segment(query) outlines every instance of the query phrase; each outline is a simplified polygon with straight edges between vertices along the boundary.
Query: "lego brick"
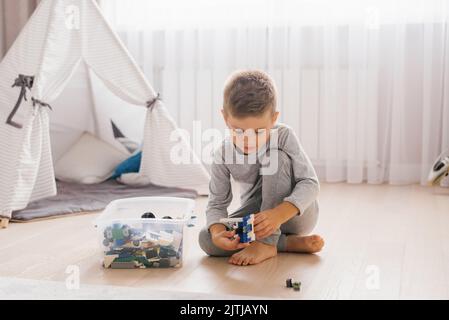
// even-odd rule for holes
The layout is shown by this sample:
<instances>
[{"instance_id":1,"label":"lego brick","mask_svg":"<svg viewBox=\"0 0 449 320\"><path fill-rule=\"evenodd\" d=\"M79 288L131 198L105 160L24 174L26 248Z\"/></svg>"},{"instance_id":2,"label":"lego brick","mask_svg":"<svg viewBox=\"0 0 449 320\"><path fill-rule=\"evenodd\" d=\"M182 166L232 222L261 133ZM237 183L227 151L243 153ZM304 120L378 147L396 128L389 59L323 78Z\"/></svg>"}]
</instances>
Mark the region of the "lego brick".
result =
<instances>
[{"instance_id":1,"label":"lego brick","mask_svg":"<svg viewBox=\"0 0 449 320\"><path fill-rule=\"evenodd\" d=\"M161 258L174 257L177 255L177 251L176 251L171 247L161 247L159 253L159 255Z\"/></svg>"},{"instance_id":2,"label":"lego brick","mask_svg":"<svg viewBox=\"0 0 449 320\"><path fill-rule=\"evenodd\" d=\"M132 269L136 268L136 265L134 261L128 262L114 262L116 261L112 262L111 267L113 269Z\"/></svg>"},{"instance_id":3,"label":"lego brick","mask_svg":"<svg viewBox=\"0 0 449 320\"><path fill-rule=\"evenodd\" d=\"M142 249L148 249L157 247L157 243L153 241L149 240L145 240L140 242L140 245Z\"/></svg>"},{"instance_id":4,"label":"lego brick","mask_svg":"<svg viewBox=\"0 0 449 320\"><path fill-rule=\"evenodd\" d=\"M170 257L169 260L169 266L172 267L180 266L180 259L176 257Z\"/></svg>"},{"instance_id":5,"label":"lego brick","mask_svg":"<svg viewBox=\"0 0 449 320\"><path fill-rule=\"evenodd\" d=\"M167 258L163 258L161 259L160 259L159 263L159 267L164 268L166 268L170 266L170 260Z\"/></svg>"},{"instance_id":6,"label":"lego brick","mask_svg":"<svg viewBox=\"0 0 449 320\"><path fill-rule=\"evenodd\" d=\"M149 261L143 256L137 256L134 261L138 262L140 265L146 268L148 268L152 266L152 263Z\"/></svg>"},{"instance_id":7,"label":"lego brick","mask_svg":"<svg viewBox=\"0 0 449 320\"><path fill-rule=\"evenodd\" d=\"M146 250L145 253L147 259L151 259L157 257L158 255L158 254L157 250L153 249L151 250Z\"/></svg>"},{"instance_id":8,"label":"lego brick","mask_svg":"<svg viewBox=\"0 0 449 320\"><path fill-rule=\"evenodd\" d=\"M104 268L109 268L114 260L117 258L118 258L119 255L115 254L111 254L113 255L105 255L103 260L103 264Z\"/></svg>"},{"instance_id":9,"label":"lego brick","mask_svg":"<svg viewBox=\"0 0 449 320\"><path fill-rule=\"evenodd\" d=\"M293 287L294 291L300 291L301 283L302 282L293 282Z\"/></svg>"},{"instance_id":10,"label":"lego brick","mask_svg":"<svg viewBox=\"0 0 449 320\"><path fill-rule=\"evenodd\" d=\"M140 217L142 218L146 218L148 219L155 218L155 215L151 212L147 212L145 213Z\"/></svg>"},{"instance_id":11,"label":"lego brick","mask_svg":"<svg viewBox=\"0 0 449 320\"><path fill-rule=\"evenodd\" d=\"M123 263L126 262L130 262L134 261L134 258L133 257L129 257L121 258L119 257L115 259L114 262L122 263L123 261Z\"/></svg>"},{"instance_id":12,"label":"lego brick","mask_svg":"<svg viewBox=\"0 0 449 320\"><path fill-rule=\"evenodd\" d=\"M245 243L255 241L256 239L255 233L253 232L254 222L254 213L240 218L232 218L220 219L220 222L225 223L229 225L230 223L231 228L235 230L237 235L239 235L241 243Z\"/></svg>"}]
</instances>

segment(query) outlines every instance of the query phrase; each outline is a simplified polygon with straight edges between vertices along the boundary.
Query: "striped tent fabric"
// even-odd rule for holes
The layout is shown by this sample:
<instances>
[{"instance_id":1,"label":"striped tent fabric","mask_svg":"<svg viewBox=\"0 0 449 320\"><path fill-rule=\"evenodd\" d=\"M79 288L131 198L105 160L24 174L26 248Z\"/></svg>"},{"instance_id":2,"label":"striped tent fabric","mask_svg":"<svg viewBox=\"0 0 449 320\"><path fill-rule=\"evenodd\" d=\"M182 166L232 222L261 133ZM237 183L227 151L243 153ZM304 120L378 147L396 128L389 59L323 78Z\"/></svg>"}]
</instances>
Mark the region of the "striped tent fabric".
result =
<instances>
[{"instance_id":1,"label":"striped tent fabric","mask_svg":"<svg viewBox=\"0 0 449 320\"><path fill-rule=\"evenodd\" d=\"M75 118L80 118L79 124L84 125L91 114L68 97L82 97L90 101L89 107L98 110L91 112L95 125L91 131L101 132L100 138L113 140L113 133L110 124L111 120L104 111L113 106L99 106L95 95L110 94L118 98L119 111L123 109L123 116L131 114L131 106L140 106L144 113L142 159L140 172L123 176L122 182L132 184L151 184L192 188L204 194L210 176L192 150L187 139L172 139L177 126L154 90L106 20L95 2L91 0L43 0L38 7L0 64L0 216L9 218L12 211L23 209L29 202L56 194L52 141L60 137L50 133L54 124L53 115L60 114L59 126L75 127ZM182 162L173 161L172 152L175 148L187 150L192 161ZM31 87L19 86L12 86L20 75L33 79ZM18 100L21 90L26 93L11 120L19 127L7 123ZM79 85L72 85L79 70L87 70ZM101 86L96 86L94 82L101 82ZM103 115L97 111L103 110Z\"/></svg>"}]
</instances>

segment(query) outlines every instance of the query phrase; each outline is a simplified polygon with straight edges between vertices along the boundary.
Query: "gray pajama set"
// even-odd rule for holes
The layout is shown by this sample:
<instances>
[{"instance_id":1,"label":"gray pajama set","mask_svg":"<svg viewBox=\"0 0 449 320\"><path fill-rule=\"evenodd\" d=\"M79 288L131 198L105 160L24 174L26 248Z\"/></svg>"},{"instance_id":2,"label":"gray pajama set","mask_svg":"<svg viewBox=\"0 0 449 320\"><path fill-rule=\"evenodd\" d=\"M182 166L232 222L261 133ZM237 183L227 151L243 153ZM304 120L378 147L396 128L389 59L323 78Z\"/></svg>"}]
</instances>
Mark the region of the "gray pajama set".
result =
<instances>
[{"instance_id":1,"label":"gray pajama set","mask_svg":"<svg viewBox=\"0 0 449 320\"><path fill-rule=\"evenodd\" d=\"M317 198L319 191L319 182L311 162L301 146L298 138L291 128L283 124L277 124L271 131L269 142L257 152L248 155L244 154L233 144L231 136L224 139L221 145L214 153L214 160L211 166L211 180L209 186L210 193L206 214L207 225L201 231L199 235L199 246L210 256L230 256L237 251L227 251L217 247L213 244L209 230L212 225L218 223L220 219L228 217L227 209L232 200L231 177L240 185L241 195L241 207L228 216L232 218L240 217L273 208L286 200L296 206L299 210L298 214L283 224L270 236L259 241L277 246L278 251L286 251L286 234L308 235L316 225L319 210Z\"/></svg>"}]
</instances>

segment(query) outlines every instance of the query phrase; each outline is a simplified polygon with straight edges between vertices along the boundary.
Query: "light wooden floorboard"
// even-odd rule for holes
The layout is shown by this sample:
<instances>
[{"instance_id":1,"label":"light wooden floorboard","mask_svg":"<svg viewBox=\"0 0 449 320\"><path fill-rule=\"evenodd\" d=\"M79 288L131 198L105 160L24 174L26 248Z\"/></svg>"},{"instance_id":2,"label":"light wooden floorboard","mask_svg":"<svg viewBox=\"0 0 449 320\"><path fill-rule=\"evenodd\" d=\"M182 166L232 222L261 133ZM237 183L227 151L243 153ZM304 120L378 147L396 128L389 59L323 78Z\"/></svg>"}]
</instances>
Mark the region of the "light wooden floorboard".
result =
<instances>
[{"instance_id":1,"label":"light wooden floorboard","mask_svg":"<svg viewBox=\"0 0 449 320\"><path fill-rule=\"evenodd\" d=\"M320 220L315 232L323 236L326 242L324 250L316 255L294 254L282 254L259 265L246 267L238 267L227 264L227 259L206 257L197 244L197 235L203 223L207 197L197 199L196 212L200 218L198 226L186 229L185 242L184 265L179 269L125 270L106 270L101 267L100 241L92 222L98 214L90 214L22 224L11 223L7 229L0 230L0 277L7 277L64 282L67 276L65 272L68 265L77 265L80 269L81 285L101 285L187 292L274 298L311 299L406 299L414 298L435 299L449 299L449 195L436 193L432 189L416 185L406 186L333 184L322 184L320 199ZM302 281L301 293L284 288L285 279L290 277ZM236 196L231 207L237 208Z\"/></svg>"}]
</instances>

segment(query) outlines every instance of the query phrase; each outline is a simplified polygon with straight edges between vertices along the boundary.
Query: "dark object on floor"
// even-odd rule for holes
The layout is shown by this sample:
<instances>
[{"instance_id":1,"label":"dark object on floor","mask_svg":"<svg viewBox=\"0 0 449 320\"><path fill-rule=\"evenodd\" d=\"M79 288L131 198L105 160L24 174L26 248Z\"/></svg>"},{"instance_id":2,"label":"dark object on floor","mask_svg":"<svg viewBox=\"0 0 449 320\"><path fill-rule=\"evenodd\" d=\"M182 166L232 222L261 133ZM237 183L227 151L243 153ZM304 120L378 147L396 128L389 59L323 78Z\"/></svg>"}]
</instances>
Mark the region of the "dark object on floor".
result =
<instances>
[{"instance_id":1,"label":"dark object on floor","mask_svg":"<svg viewBox=\"0 0 449 320\"><path fill-rule=\"evenodd\" d=\"M294 282L293 285L294 291L300 291L301 282Z\"/></svg>"},{"instance_id":2,"label":"dark object on floor","mask_svg":"<svg viewBox=\"0 0 449 320\"><path fill-rule=\"evenodd\" d=\"M104 209L113 200L130 197L162 196L179 197L194 199L198 196L197 192L193 190L152 185L142 186L132 186L121 184L114 180L109 180L99 184L87 185L57 181L57 186L58 194L55 196L31 202L26 209L13 212L11 221L21 221L23 222L32 220L59 216L97 211Z\"/></svg>"},{"instance_id":3,"label":"dark object on floor","mask_svg":"<svg viewBox=\"0 0 449 320\"><path fill-rule=\"evenodd\" d=\"M154 214L150 212L148 212L144 213L141 217L142 218L155 218L155 215Z\"/></svg>"},{"instance_id":4,"label":"dark object on floor","mask_svg":"<svg viewBox=\"0 0 449 320\"><path fill-rule=\"evenodd\" d=\"M173 218L169 216L165 216L161 219L171 219Z\"/></svg>"},{"instance_id":5,"label":"dark object on floor","mask_svg":"<svg viewBox=\"0 0 449 320\"><path fill-rule=\"evenodd\" d=\"M301 283L300 281L293 281L291 278L287 278L289 279L286 279L286 287L289 288L293 288L295 292L296 291L300 291Z\"/></svg>"}]
</instances>

